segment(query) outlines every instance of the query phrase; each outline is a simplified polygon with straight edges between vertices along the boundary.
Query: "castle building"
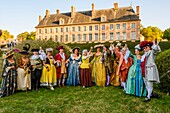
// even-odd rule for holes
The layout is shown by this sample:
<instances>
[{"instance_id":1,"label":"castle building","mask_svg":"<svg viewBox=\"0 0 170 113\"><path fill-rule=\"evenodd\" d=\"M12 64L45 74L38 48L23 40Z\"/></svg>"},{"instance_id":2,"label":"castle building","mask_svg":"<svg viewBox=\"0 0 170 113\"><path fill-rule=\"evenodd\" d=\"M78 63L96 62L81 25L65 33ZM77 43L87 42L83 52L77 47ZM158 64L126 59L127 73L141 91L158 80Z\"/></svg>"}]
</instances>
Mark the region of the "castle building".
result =
<instances>
[{"instance_id":1,"label":"castle building","mask_svg":"<svg viewBox=\"0 0 170 113\"><path fill-rule=\"evenodd\" d=\"M70 43L74 43L97 42L106 42L111 41L109 42L118 41L133 41L140 40L140 7L136 5L136 13L131 6L125 7L120 7L119 8L118 3L114 3L113 8L106 9L96 10L94 4L92 4L92 8L91 10L83 11L76 11L74 6L71 7L71 12L65 13L60 13L60 10L56 10L56 14L50 14L50 10L46 10L46 13L43 19L42 16L39 16L39 22L37 26L35 27L36 29L36 39L47 40L51 39L52 40L57 42Z\"/></svg>"}]
</instances>

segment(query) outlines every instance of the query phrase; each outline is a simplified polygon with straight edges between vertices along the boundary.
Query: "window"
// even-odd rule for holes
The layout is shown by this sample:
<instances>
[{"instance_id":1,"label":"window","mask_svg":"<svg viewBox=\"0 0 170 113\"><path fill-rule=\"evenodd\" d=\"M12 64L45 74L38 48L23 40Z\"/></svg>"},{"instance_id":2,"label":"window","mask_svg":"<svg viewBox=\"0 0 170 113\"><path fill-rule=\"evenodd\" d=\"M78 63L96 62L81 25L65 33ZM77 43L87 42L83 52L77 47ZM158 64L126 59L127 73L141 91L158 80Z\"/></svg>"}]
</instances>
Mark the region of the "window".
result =
<instances>
[{"instance_id":1,"label":"window","mask_svg":"<svg viewBox=\"0 0 170 113\"><path fill-rule=\"evenodd\" d=\"M89 31L92 31L92 26L89 26Z\"/></svg>"},{"instance_id":2,"label":"window","mask_svg":"<svg viewBox=\"0 0 170 113\"><path fill-rule=\"evenodd\" d=\"M75 42L75 35L73 33L72 38L72 42Z\"/></svg>"},{"instance_id":3,"label":"window","mask_svg":"<svg viewBox=\"0 0 170 113\"><path fill-rule=\"evenodd\" d=\"M120 32L116 32L116 39L119 40L120 40Z\"/></svg>"},{"instance_id":4,"label":"window","mask_svg":"<svg viewBox=\"0 0 170 113\"><path fill-rule=\"evenodd\" d=\"M55 35L55 42L58 42L58 37L59 36Z\"/></svg>"},{"instance_id":5,"label":"window","mask_svg":"<svg viewBox=\"0 0 170 113\"><path fill-rule=\"evenodd\" d=\"M50 36L50 40L53 40L52 36Z\"/></svg>"},{"instance_id":6,"label":"window","mask_svg":"<svg viewBox=\"0 0 170 113\"><path fill-rule=\"evenodd\" d=\"M60 38L60 42L63 42L63 35L61 35Z\"/></svg>"},{"instance_id":7,"label":"window","mask_svg":"<svg viewBox=\"0 0 170 113\"><path fill-rule=\"evenodd\" d=\"M95 41L98 41L98 33L95 33Z\"/></svg>"},{"instance_id":8,"label":"window","mask_svg":"<svg viewBox=\"0 0 170 113\"><path fill-rule=\"evenodd\" d=\"M92 42L92 34L89 34L89 41Z\"/></svg>"},{"instance_id":9,"label":"window","mask_svg":"<svg viewBox=\"0 0 170 113\"><path fill-rule=\"evenodd\" d=\"M45 33L47 33L47 29L45 29Z\"/></svg>"},{"instance_id":10,"label":"window","mask_svg":"<svg viewBox=\"0 0 170 113\"><path fill-rule=\"evenodd\" d=\"M84 26L84 31L86 31L86 26Z\"/></svg>"},{"instance_id":11,"label":"window","mask_svg":"<svg viewBox=\"0 0 170 113\"><path fill-rule=\"evenodd\" d=\"M66 27L65 31L68 32L68 27Z\"/></svg>"},{"instance_id":12,"label":"window","mask_svg":"<svg viewBox=\"0 0 170 113\"><path fill-rule=\"evenodd\" d=\"M79 25L78 30L79 31L81 31L81 27Z\"/></svg>"},{"instance_id":13,"label":"window","mask_svg":"<svg viewBox=\"0 0 170 113\"><path fill-rule=\"evenodd\" d=\"M105 33L102 33L102 41L105 41Z\"/></svg>"},{"instance_id":14,"label":"window","mask_svg":"<svg viewBox=\"0 0 170 113\"><path fill-rule=\"evenodd\" d=\"M110 30L114 29L113 28L113 24L110 24Z\"/></svg>"},{"instance_id":15,"label":"window","mask_svg":"<svg viewBox=\"0 0 170 113\"><path fill-rule=\"evenodd\" d=\"M131 28L136 28L136 24L134 23L132 23L131 26Z\"/></svg>"},{"instance_id":16,"label":"window","mask_svg":"<svg viewBox=\"0 0 170 113\"><path fill-rule=\"evenodd\" d=\"M41 36L39 36L39 40L41 40Z\"/></svg>"},{"instance_id":17,"label":"window","mask_svg":"<svg viewBox=\"0 0 170 113\"><path fill-rule=\"evenodd\" d=\"M50 28L50 33L52 33L52 28Z\"/></svg>"},{"instance_id":18,"label":"window","mask_svg":"<svg viewBox=\"0 0 170 113\"><path fill-rule=\"evenodd\" d=\"M123 28L125 31L126 27L126 23L123 23Z\"/></svg>"},{"instance_id":19,"label":"window","mask_svg":"<svg viewBox=\"0 0 170 113\"><path fill-rule=\"evenodd\" d=\"M58 28L55 29L57 34L58 31Z\"/></svg>"},{"instance_id":20,"label":"window","mask_svg":"<svg viewBox=\"0 0 170 113\"><path fill-rule=\"evenodd\" d=\"M116 24L116 29L120 29L120 24Z\"/></svg>"},{"instance_id":21,"label":"window","mask_svg":"<svg viewBox=\"0 0 170 113\"><path fill-rule=\"evenodd\" d=\"M41 34L41 29L39 29L39 34Z\"/></svg>"},{"instance_id":22,"label":"window","mask_svg":"<svg viewBox=\"0 0 170 113\"><path fill-rule=\"evenodd\" d=\"M65 42L68 42L68 35L66 35L65 38Z\"/></svg>"},{"instance_id":23,"label":"window","mask_svg":"<svg viewBox=\"0 0 170 113\"><path fill-rule=\"evenodd\" d=\"M95 30L98 30L98 25L95 25Z\"/></svg>"},{"instance_id":24,"label":"window","mask_svg":"<svg viewBox=\"0 0 170 113\"><path fill-rule=\"evenodd\" d=\"M75 31L75 27L72 27L72 31Z\"/></svg>"},{"instance_id":25,"label":"window","mask_svg":"<svg viewBox=\"0 0 170 113\"><path fill-rule=\"evenodd\" d=\"M110 40L113 40L114 38L114 33L110 33Z\"/></svg>"},{"instance_id":26,"label":"window","mask_svg":"<svg viewBox=\"0 0 170 113\"><path fill-rule=\"evenodd\" d=\"M137 32L133 31L131 33L131 39L136 39L136 33Z\"/></svg>"},{"instance_id":27,"label":"window","mask_svg":"<svg viewBox=\"0 0 170 113\"><path fill-rule=\"evenodd\" d=\"M86 42L86 34L83 34L83 41Z\"/></svg>"},{"instance_id":28,"label":"window","mask_svg":"<svg viewBox=\"0 0 170 113\"><path fill-rule=\"evenodd\" d=\"M102 25L102 30L105 30L105 25Z\"/></svg>"},{"instance_id":29,"label":"window","mask_svg":"<svg viewBox=\"0 0 170 113\"><path fill-rule=\"evenodd\" d=\"M82 35L78 34L78 42L82 41L81 40L81 36Z\"/></svg>"},{"instance_id":30,"label":"window","mask_svg":"<svg viewBox=\"0 0 170 113\"><path fill-rule=\"evenodd\" d=\"M45 40L47 40L47 36L45 36Z\"/></svg>"},{"instance_id":31,"label":"window","mask_svg":"<svg viewBox=\"0 0 170 113\"><path fill-rule=\"evenodd\" d=\"M59 22L61 22L58 24L63 25L64 24L64 20L62 19L61 18Z\"/></svg>"},{"instance_id":32,"label":"window","mask_svg":"<svg viewBox=\"0 0 170 113\"><path fill-rule=\"evenodd\" d=\"M126 32L123 32L123 40L126 40L127 38Z\"/></svg>"},{"instance_id":33,"label":"window","mask_svg":"<svg viewBox=\"0 0 170 113\"><path fill-rule=\"evenodd\" d=\"M106 19L103 15L101 18L101 22L104 22Z\"/></svg>"},{"instance_id":34,"label":"window","mask_svg":"<svg viewBox=\"0 0 170 113\"><path fill-rule=\"evenodd\" d=\"M61 32L63 32L63 28L61 28Z\"/></svg>"}]
</instances>

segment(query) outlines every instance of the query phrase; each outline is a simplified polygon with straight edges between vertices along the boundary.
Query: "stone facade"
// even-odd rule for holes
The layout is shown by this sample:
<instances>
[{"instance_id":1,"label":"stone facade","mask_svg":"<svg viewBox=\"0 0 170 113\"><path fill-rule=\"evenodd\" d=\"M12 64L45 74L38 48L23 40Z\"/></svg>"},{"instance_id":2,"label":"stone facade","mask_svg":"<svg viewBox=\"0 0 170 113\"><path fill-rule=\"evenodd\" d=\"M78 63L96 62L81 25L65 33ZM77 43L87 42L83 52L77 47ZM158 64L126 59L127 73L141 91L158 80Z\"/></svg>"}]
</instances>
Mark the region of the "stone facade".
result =
<instances>
[{"instance_id":1,"label":"stone facade","mask_svg":"<svg viewBox=\"0 0 170 113\"><path fill-rule=\"evenodd\" d=\"M135 12L131 6L127 7L123 7L119 8L118 3L114 3L114 8L109 9L97 10L94 9L94 4L92 4L92 10L88 11L84 11L78 12L75 11L75 7L71 6L71 12L67 13L62 13L61 14L59 10L56 10L56 14L50 14L49 10L46 10L46 14L44 18L40 16L39 17L39 23L36 27L36 39L46 40L51 39L58 42L69 43L73 43L78 42L76 43L93 42L101 42L112 41L110 42L117 41L131 41L140 40L140 21L141 21L139 17L140 8L138 5L136 8L136 14Z\"/></svg>"}]
</instances>

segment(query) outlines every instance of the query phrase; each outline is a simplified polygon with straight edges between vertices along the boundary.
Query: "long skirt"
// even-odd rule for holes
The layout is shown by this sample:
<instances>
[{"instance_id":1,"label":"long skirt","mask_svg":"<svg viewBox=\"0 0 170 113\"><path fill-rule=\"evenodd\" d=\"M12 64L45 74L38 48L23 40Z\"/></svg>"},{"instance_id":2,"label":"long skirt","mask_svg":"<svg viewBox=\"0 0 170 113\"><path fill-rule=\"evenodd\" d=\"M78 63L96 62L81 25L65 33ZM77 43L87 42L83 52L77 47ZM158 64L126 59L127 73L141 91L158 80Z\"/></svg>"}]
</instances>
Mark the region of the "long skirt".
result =
<instances>
[{"instance_id":1,"label":"long skirt","mask_svg":"<svg viewBox=\"0 0 170 113\"><path fill-rule=\"evenodd\" d=\"M113 66L114 70L112 74L111 73L110 83L111 85L116 86L120 86L120 77L121 76L117 75L116 74L118 70L118 63L117 65L116 61L114 61L114 68Z\"/></svg>"},{"instance_id":2,"label":"long skirt","mask_svg":"<svg viewBox=\"0 0 170 113\"><path fill-rule=\"evenodd\" d=\"M54 65L47 65L49 70L46 69L46 67L43 67L42 75L40 81L40 85L43 86L56 86L57 84L57 80L56 69Z\"/></svg>"},{"instance_id":3,"label":"long skirt","mask_svg":"<svg viewBox=\"0 0 170 113\"><path fill-rule=\"evenodd\" d=\"M5 77L4 75L3 77L4 73L3 71L2 75L2 79L0 93L0 97L8 96L14 94L16 89L16 82L17 84L16 76L17 74L15 69L10 69Z\"/></svg>"},{"instance_id":4,"label":"long skirt","mask_svg":"<svg viewBox=\"0 0 170 113\"><path fill-rule=\"evenodd\" d=\"M79 67L78 63L72 63L72 61L69 65L68 72L68 76L66 84L69 86L78 86L79 82L80 82L79 79Z\"/></svg>"},{"instance_id":5,"label":"long skirt","mask_svg":"<svg viewBox=\"0 0 170 113\"><path fill-rule=\"evenodd\" d=\"M83 86L92 86L92 81L90 73L90 69L86 68L84 69L80 69L80 84Z\"/></svg>"},{"instance_id":6,"label":"long skirt","mask_svg":"<svg viewBox=\"0 0 170 113\"><path fill-rule=\"evenodd\" d=\"M24 90L22 91L27 90L27 87L30 91L31 89L31 74L29 73L26 74L26 71L22 68L18 68L17 71L18 72L17 79L17 90Z\"/></svg>"}]
</instances>

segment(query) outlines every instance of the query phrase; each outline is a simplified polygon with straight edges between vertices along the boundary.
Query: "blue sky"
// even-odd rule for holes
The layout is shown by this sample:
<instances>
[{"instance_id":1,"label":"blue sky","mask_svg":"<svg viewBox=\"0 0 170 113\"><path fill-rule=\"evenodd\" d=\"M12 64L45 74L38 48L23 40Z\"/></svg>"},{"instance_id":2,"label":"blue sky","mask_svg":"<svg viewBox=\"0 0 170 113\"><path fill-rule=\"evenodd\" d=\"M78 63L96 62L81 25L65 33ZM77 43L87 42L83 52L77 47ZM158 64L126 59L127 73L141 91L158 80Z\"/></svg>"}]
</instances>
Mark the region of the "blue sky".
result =
<instances>
[{"instance_id":1,"label":"blue sky","mask_svg":"<svg viewBox=\"0 0 170 113\"><path fill-rule=\"evenodd\" d=\"M131 2L134 9L135 11L135 8L138 4L141 8L141 12L140 16L142 21L141 22L142 25L146 27L150 25L159 27L160 29L164 30L170 27L170 12L169 14L170 8L170 0L1 0L0 5L0 29L6 29L11 32L14 36L25 31L35 31L35 27L38 23L38 16L40 15L44 16L46 11L44 10L49 9L51 14L56 12L56 9L60 9L60 13L66 12L70 12L71 6L74 5L77 11L87 10L91 9L91 4L94 3L95 5L95 9L103 9L112 8L114 2L118 2L119 3L119 7L130 6Z\"/></svg>"}]
</instances>

